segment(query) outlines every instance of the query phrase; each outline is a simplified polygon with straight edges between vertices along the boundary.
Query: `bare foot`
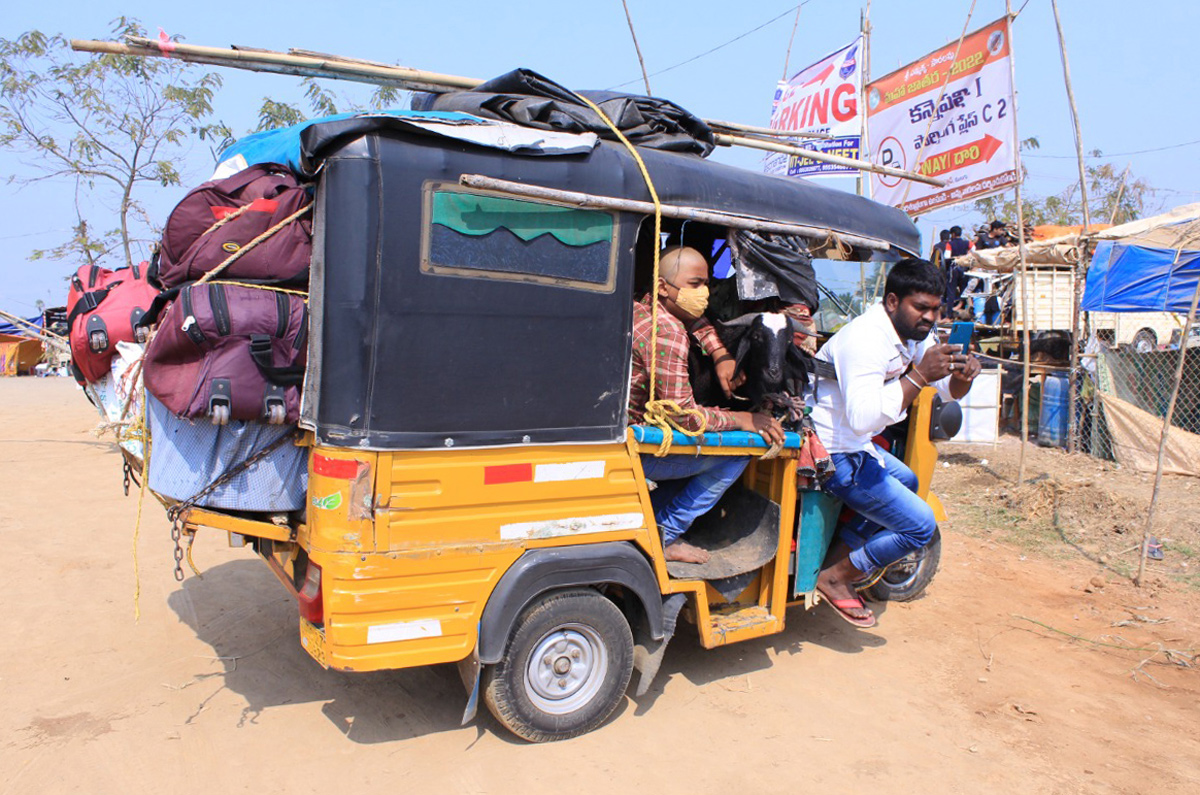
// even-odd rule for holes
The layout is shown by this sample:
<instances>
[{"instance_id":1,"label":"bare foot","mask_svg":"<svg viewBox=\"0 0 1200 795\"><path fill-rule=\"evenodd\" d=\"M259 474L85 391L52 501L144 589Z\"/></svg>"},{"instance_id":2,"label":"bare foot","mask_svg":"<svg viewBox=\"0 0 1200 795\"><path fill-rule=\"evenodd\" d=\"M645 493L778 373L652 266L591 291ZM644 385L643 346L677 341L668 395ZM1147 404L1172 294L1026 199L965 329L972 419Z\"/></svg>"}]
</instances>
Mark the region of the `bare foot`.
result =
<instances>
[{"instance_id":1,"label":"bare foot","mask_svg":"<svg viewBox=\"0 0 1200 795\"><path fill-rule=\"evenodd\" d=\"M664 555L667 560L672 561L700 564L707 563L710 557L708 552L681 540L678 540L664 548Z\"/></svg>"},{"instance_id":2,"label":"bare foot","mask_svg":"<svg viewBox=\"0 0 1200 795\"><path fill-rule=\"evenodd\" d=\"M816 588L836 610L853 623L863 626L874 625L874 614L863 602L854 588L854 583L863 575L849 560L850 549L845 543L838 541L830 548L817 579ZM849 600L857 605L849 604L844 600Z\"/></svg>"}]
</instances>

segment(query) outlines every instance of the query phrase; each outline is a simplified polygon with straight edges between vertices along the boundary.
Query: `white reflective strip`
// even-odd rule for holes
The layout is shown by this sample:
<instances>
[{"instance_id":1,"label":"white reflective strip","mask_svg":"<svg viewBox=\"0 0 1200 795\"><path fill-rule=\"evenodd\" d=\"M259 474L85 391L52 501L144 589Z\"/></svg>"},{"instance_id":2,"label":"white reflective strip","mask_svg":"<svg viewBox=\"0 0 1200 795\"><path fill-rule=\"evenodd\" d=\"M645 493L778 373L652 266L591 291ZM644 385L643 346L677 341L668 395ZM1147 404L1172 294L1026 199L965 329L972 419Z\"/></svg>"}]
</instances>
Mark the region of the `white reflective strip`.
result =
<instances>
[{"instance_id":1,"label":"white reflective strip","mask_svg":"<svg viewBox=\"0 0 1200 795\"><path fill-rule=\"evenodd\" d=\"M586 517L570 518L511 524L501 526L500 535L503 540L533 539L586 534L624 530L641 529L644 525L644 518L642 513L628 513Z\"/></svg>"},{"instance_id":2,"label":"white reflective strip","mask_svg":"<svg viewBox=\"0 0 1200 795\"><path fill-rule=\"evenodd\" d=\"M369 626L367 638L368 644L382 643L432 637L439 637L443 634L440 619L423 619L421 620Z\"/></svg>"},{"instance_id":3,"label":"white reflective strip","mask_svg":"<svg viewBox=\"0 0 1200 795\"><path fill-rule=\"evenodd\" d=\"M554 464L544 464L536 465L534 469L534 482L545 482L596 479L603 478L605 473L605 461L584 461L577 462Z\"/></svg>"}]
</instances>

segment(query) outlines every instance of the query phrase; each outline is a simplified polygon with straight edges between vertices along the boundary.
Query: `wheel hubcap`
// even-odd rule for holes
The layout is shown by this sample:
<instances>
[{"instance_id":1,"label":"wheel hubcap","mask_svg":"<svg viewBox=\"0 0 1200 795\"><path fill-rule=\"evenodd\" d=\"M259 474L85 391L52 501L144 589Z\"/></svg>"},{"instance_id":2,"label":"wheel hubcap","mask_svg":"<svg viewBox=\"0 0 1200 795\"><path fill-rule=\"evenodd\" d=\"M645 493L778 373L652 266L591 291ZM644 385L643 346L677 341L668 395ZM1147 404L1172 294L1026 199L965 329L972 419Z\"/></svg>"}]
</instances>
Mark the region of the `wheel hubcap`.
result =
<instances>
[{"instance_id":1,"label":"wheel hubcap","mask_svg":"<svg viewBox=\"0 0 1200 795\"><path fill-rule=\"evenodd\" d=\"M608 663L607 651L600 637L593 628L579 624L567 624L553 630L542 637L535 645L526 670L525 685L526 695L540 710L552 714L566 714L577 710L589 703L600 689L607 673Z\"/></svg>"}]
</instances>

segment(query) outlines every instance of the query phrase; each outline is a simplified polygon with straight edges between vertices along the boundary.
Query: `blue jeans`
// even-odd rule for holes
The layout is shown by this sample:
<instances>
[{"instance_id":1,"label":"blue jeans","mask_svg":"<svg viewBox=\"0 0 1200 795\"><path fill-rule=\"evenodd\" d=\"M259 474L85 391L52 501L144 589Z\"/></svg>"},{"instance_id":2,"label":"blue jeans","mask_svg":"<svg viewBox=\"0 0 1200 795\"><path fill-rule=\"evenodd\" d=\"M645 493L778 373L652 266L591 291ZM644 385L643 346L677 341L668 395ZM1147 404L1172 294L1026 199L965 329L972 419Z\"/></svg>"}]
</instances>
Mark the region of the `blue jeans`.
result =
<instances>
[{"instance_id":1,"label":"blue jeans","mask_svg":"<svg viewBox=\"0 0 1200 795\"><path fill-rule=\"evenodd\" d=\"M740 456L715 456L669 455L661 458L644 453L641 458L645 477L659 485L651 494L657 523L663 535L663 545L668 546L685 533L696 519L708 511L732 484L738 480L749 462L749 458Z\"/></svg>"},{"instance_id":2,"label":"blue jeans","mask_svg":"<svg viewBox=\"0 0 1200 795\"><path fill-rule=\"evenodd\" d=\"M859 571L867 572L883 567L922 547L930 541L936 528L936 520L932 508L915 493L918 486L917 477L903 462L885 451L879 450L884 460L883 466L869 452L833 453L831 457L837 469L823 487L860 515L841 529L841 537L851 548L850 561Z\"/></svg>"}]
</instances>

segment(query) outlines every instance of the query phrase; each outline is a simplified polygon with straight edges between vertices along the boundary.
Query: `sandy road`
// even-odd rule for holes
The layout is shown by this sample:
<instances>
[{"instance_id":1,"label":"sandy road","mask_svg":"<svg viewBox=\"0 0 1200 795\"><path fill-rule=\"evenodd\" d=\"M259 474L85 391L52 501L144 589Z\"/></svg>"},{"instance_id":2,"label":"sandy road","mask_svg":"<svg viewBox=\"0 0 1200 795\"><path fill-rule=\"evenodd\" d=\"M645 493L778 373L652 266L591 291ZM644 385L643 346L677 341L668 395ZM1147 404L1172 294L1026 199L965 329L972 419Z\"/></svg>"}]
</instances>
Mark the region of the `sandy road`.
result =
<instances>
[{"instance_id":1,"label":"sandy road","mask_svg":"<svg viewBox=\"0 0 1200 795\"><path fill-rule=\"evenodd\" d=\"M1114 583L1089 594L1080 589L1096 572L1086 565L1024 559L1018 552L946 531L942 571L926 599L883 608L879 628L862 633L837 620L827 608L790 613L788 630L776 637L706 652L683 627L650 694L627 702L603 729L573 741L536 747L513 740L485 716L466 728L458 726L465 697L452 666L353 676L322 670L299 648L294 603L249 551L225 548L222 538L199 538L195 557L205 576L176 583L172 576L168 525L158 504L148 501L139 543L141 621L133 622L133 528L137 500L121 495L119 459L112 445L93 436L96 414L68 380L0 379L0 546L4 607L0 612L0 771L0 793L353 792L815 792L820 791L1051 792L1200 792L1200 681L1195 670L1147 664L1154 681L1130 675L1140 656L1082 645L1013 617L1018 614L1088 638L1114 634L1146 648L1200 646L1200 609L1193 593L1137 591ZM1112 629L1133 613L1172 621Z\"/></svg>"}]
</instances>

